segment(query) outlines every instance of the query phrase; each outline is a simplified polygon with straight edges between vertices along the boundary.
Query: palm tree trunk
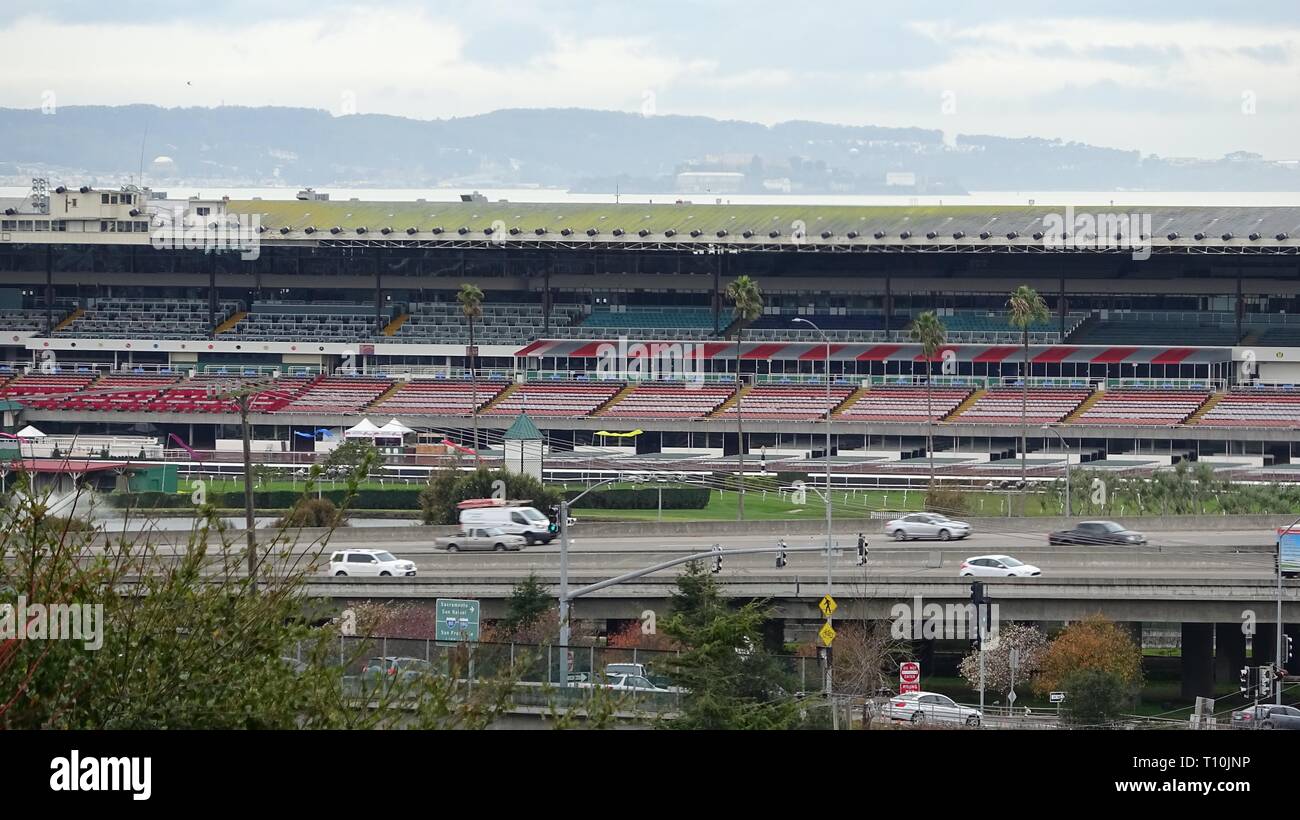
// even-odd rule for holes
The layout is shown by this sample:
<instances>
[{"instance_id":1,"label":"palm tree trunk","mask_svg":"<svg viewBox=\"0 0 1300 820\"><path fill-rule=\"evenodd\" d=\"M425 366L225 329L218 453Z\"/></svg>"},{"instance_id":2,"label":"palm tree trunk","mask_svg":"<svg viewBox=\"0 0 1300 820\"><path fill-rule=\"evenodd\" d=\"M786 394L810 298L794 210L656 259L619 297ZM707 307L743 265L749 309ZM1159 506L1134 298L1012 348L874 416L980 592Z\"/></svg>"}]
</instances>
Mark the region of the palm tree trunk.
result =
<instances>
[{"instance_id":1,"label":"palm tree trunk","mask_svg":"<svg viewBox=\"0 0 1300 820\"><path fill-rule=\"evenodd\" d=\"M933 418L931 397L932 393L932 362L929 354L927 354L927 423L928 427L927 448L929 456L930 476L930 484L932 489L935 481L935 465L933 447Z\"/></svg>"},{"instance_id":2,"label":"palm tree trunk","mask_svg":"<svg viewBox=\"0 0 1300 820\"><path fill-rule=\"evenodd\" d=\"M741 407L741 391L743 387L740 371L741 353L743 329L738 328L736 333L737 341L735 365L736 369L735 377L737 393L736 412L738 457L739 473L738 516L737 520L744 521L744 513L745 488L744 479L744 443Z\"/></svg>"},{"instance_id":3,"label":"palm tree trunk","mask_svg":"<svg viewBox=\"0 0 1300 820\"><path fill-rule=\"evenodd\" d=\"M1029 345L1027 325L1023 330L1022 408L1021 429L1021 477L1022 485L1027 479L1027 403L1029 368Z\"/></svg>"},{"instance_id":4,"label":"palm tree trunk","mask_svg":"<svg viewBox=\"0 0 1300 820\"><path fill-rule=\"evenodd\" d=\"M475 464L476 470L480 465L479 448L478 401L476 370L476 354L474 338L474 328L473 317L468 317L469 329L470 361L470 371L472 395L473 443L475 455Z\"/></svg>"}]
</instances>

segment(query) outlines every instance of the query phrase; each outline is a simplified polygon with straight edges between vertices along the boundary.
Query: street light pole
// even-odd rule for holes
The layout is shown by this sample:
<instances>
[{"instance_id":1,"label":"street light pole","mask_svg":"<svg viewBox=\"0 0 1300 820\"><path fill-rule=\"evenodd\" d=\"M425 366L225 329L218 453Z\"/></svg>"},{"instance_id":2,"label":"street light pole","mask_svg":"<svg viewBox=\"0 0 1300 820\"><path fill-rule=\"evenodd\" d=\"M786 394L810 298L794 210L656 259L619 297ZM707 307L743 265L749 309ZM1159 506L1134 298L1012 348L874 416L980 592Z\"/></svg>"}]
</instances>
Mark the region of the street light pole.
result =
<instances>
[{"instance_id":1,"label":"street light pole","mask_svg":"<svg viewBox=\"0 0 1300 820\"><path fill-rule=\"evenodd\" d=\"M825 344L825 363L824 367L825 393L825 417L826 427L824 458L825 466L826 555L827 559L826 596L832 596L833 560L832 556L833 540L833 513L831 491L831 398L830 365L831 348L828 336L813 321L803 318L795 318L792 323L807 324L820 334ZM832 670L830 661L826 665L824 686L826 696L830 699L833 691ZM833 729L837 719L837 713L832 703ZM832 621L832 616L828 614L826 620L829 626Z\"/></svg>"},{"instance_id":2,"label":"street light pole","mask_svg":"<svg viewBox=\"0 0 1300 820\"><path fill-rule=\"evenodd\" d=\"M251 433L249 423L249 415L251 399L249 393L241 393L235 398L240 415L242 448L244 467L244 488L246 543L247 549L247 563L249 578L254 590L257 585L257 548L256 543L251 448Z\"/></svg>"},{"instance_id":3,"label":"street light pole","mask_svg":"<svg viewBox=\"0 0 1300 820\"><path fill-rule=\"evenodd\" d=\"M1071 448L1057 429L1051 425L1043 425L1042 429L1051 431L1060 441L1066 450L1065 477L1065 496L1064 511L1067 518L1071 517L1071 505L1070 474L1071 469L1070 458Z\"/></svg>"},{"instance_id":4,"label":"street light pole","mask_svg":"<svg viewBox=\"0 0 1300 820\"><path fill-rule=\"evenodd\" d=\"M1282 535L1279 535L1277 541L1276 568L1276 621L1275 666L1280 670L1284 670L1284 662L1282 655L1284 639L1283 607L1282 562ZM1282 702L1282 693L1281 680L1279 679L1274 687L1275 691L1275 703L1280 706ZM1295 527L1300 524L1300 517L1285 529L1289 535Z\"/></svg>"},{"instance_id":5,"label":"street light pole","mask_svg":"<svg viewBox=\"0 0 1300 820\"><path fill-rule=\"evenodd\" d=\"M569 593L568 562L569 543L568 530L568 513L571 503L575 503L588 493L598 487L619 480L614 478L604 480L590 486L571 501L564 498L562 490L558 514L561 545L560 552L559 640L560 646L559 668L560 676L560 686L567 687L569 674L568 652L571 634L569 613L571 597Z\"/></svg>"}]
</instances>

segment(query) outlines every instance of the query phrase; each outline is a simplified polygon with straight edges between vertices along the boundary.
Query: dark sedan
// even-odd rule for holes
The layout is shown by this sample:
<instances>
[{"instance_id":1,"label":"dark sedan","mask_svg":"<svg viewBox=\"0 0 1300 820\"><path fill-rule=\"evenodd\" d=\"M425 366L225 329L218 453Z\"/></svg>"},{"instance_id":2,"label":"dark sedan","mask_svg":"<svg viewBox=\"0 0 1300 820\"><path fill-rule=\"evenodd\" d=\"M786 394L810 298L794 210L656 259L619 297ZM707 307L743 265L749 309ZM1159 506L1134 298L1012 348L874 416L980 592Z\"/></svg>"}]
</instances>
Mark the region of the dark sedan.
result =
<instances>
[{"instance_id":1,"label":"dark sedan","mask_svg":"<svg viewBox=\"0 0 1300 820\"><path fill-rule=\"evenodd\" d=\"M1114 522L1103 521L1081 522L1072 529L1053 532L1049 534L1049 544L1061 544L1104 545L1108 544L1139 545L1148 543L1143 533L1129 530Z\"/></svg>"}]
</instances>

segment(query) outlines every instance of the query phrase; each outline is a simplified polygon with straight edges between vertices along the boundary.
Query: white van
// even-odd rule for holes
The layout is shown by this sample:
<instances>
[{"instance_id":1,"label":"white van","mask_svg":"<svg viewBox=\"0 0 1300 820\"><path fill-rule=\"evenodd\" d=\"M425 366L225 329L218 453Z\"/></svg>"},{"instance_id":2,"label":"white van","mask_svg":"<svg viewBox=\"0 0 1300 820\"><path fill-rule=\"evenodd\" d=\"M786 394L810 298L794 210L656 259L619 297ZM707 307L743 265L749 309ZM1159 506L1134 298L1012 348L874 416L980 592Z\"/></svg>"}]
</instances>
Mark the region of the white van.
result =
<instances>
[{"instance_id":1,"label":"white van","mask_svg":"<svg viewBox=\"0 0 1300 820\"><path fill-rule=\"evenodd\" d=\"M463 528L474 527L500 527L505 533L523 536L527 545L538 543L549 543L556 535L550 531L550 519L533 507L487 506L460 510L460 523Z\"/></svg>"}]
</instances>

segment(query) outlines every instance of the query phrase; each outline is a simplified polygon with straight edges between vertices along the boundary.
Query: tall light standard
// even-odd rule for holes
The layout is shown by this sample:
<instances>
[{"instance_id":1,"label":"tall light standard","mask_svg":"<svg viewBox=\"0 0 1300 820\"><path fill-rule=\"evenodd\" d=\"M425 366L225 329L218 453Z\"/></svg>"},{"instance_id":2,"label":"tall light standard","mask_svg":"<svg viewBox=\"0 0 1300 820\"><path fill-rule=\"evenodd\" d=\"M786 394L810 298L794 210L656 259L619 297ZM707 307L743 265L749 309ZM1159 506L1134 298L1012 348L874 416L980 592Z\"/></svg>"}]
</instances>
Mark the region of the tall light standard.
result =
<instances>
[{"instance_id":1,"label":"tall light standard","mask_svg":"<svg viewBox=\"0 0 1300 820\"><path fill-rule=\"evenodd\" d=\"M1282 673L1285 668L1285 663L1282 656L1284 639L1283 607L1282 560L1282 539L1284 535L1279 534L1277 539L1276 566L1276 588L1277 594L1276 611L1275 667ZM1274 685L1275 703L1280 706L1282 702L1282 695L1281 678ZM1294 522L1286 528L1285 533L1290 535L1300 522L1298 517Z\"/></svg>"},{"instance_id":2,"label":"tall light standard","mask_svg":"<svg viewBox=\"0 0 1300 820\"><path fill-rule=\"evenodd\" d=\"M560 556L560 585L559 608L560 630L559 638L560 648L559 670L560 674L560 686L568 687L568 650L571 633L569 613L571 597L569 592L568 565L569 538L567 528L568 514L571 503L575 503L588 493L602 485L618 481L620 478L610 478L592 485L571 500L564 499L563 490L557 515L561 541Z\"/></svg>"},{"instance_id":3,"label":"tall light standard","mask_svg":"<svg viewBox=\"0 0 1300 820\"><path fill-rule=\"evenodd\" d=\"M792 323L809 325L821 336L825 345L825 359L824 372L826 405L825 410L826 431L824 456L825 462L826 551L827 559L826 595L831 597L833 564L832 555L833 540L832 529L831 466L831 396L830 363L831 349L830 340L817 324L805 318L795 318ZM832 676L831 665L828 660L825 672L825 692L829 700L832 692ZM827 614L827 624L831 624L832 616ZM836 714L832 704L832 716Z\"/></svg>"},{"instance_id":4,"label":"tall light standard","mask_svg":"<svg viewBox=\"0 0 1300 820\"><path fill-rule=\"evenodd\" d=\"M1065 475L1065 496L1064 511L1067 518L1071 517L1070 465L1070 455L1071 449L1066 441L1057 429L1053 426L1049 424L1043 424L1042 429L1051 431L1060 441L1066 450Z\"/></svg>"}]
</instances>

